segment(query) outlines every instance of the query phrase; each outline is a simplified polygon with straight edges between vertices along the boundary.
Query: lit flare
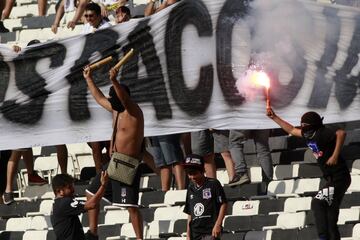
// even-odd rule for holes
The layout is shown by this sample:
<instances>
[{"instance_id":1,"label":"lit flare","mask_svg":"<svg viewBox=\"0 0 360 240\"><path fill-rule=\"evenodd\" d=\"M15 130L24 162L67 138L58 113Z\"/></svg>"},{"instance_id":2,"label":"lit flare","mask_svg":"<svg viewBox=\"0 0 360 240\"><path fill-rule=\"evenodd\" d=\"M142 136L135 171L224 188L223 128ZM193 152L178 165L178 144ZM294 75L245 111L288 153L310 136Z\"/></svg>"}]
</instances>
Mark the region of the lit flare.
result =
<instances>
[{"instance_id":1,"label":"lit flare","mask_svg":"<svg viewBox=\"0 0 360 240\"><path fill-rule=\"evenodd\" d=\"M270 85L270 79L266 73L262 71L252 71L250 78L251 82L256 86L260 86L265 87L266 91L266 108L269 109L270 107L270 99L269 95Z\"/></svg>"}]
</instances>

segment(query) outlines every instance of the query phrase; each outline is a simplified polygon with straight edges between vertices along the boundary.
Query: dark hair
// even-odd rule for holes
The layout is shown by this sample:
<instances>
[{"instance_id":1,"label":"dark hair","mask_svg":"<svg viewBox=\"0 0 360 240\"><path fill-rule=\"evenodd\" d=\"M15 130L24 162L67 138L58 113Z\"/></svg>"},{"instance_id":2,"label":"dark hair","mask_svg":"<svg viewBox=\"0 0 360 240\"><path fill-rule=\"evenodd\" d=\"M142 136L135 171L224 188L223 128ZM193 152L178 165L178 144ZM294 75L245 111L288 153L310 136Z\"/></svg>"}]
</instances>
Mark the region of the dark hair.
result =
<instances>
[{"instance_id":1,"label":"dark hair","mask_svg":"<svg viewBox=\"0 0 360 240\"><path fill-rule=\"evenodd\" d=\"M130 17L131 17L131 13L129 8L125 6L119 6L121 7L117 8L116 13L118 13L120 11L124 13Z\"/></svg>"},{"instance_id":2,"label":"dark hair","mask_svg":"<svg viewBox=\"0 0 360 240\"><path fill-rule=\"evenodd\" d=\"M91 10L89 11L94 11L96 15L99 15L97 16L101 15L101 9L99 5L95 3L91 2L92 3L88 3L85 8L85 11Z\"/></svg>"},{"instance_id":3,"label":"dark hair","mask_svg":"<svg viewBox=\"0 0 360 240\"><path fill-rule=\"evenodd\" d=\"M109 96L113 97L117 97L117 95L113 86L111 86L109 90ZM123 84L120 84L120 85L123 89L124 90L126 91L129 96L131 96L130 91L130 90L127 85Z\"/></svg>"},{"instance_id":4,"label":"dark hair","mask_svg":"<svg viewBox=\"0 0 360 240\"><path fill-rule=\"evenodd\" d=\"M37 39L35 39L31 40L30 42L28 42L27 46L29 46L40 43L41 42Z\"/></svg>"},{"instance_id":5,"label":"dark hair","mask_svg":"<svg viewBox=\"0 0 360 240\"><path fill-rule=\"evenodd\" d=\"M313 111L309 111L311 112L306 112L301 118L301 123L304 123L310 125L319 127L323 125L323 118L317 113Z\"/></svg>"},{"instance_id":6,"label":"dark hair","mask_svg":"<svg viewBox=\"0 0 360 240\"><path fill-rule=\"evenodd\" d=\"M74 183L74 178L68 174L57 174L52 180L52 188L53 190L55 195L56 195L58 191L67 186Z\"/></svg>"}]
</instances>

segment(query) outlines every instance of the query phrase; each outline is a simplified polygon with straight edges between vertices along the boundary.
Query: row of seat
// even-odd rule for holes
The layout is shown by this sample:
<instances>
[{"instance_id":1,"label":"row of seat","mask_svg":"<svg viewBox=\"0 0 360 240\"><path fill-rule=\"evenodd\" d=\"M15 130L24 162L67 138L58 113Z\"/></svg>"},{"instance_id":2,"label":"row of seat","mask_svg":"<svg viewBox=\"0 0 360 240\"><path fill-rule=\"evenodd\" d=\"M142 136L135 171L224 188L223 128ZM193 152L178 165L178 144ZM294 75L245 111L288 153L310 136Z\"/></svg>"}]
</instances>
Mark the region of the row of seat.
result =
<instances>
[{"instance_id":1,"label":"row of seat","mask_svg":"<svg viewBox=\"0 0 360 240\"><path fill-rule=\"evenodd\" d=\"M312 225L301 228L283 229L246 230L238 232L224 230L222 237L223 240L262 240L284 240L289 239L296 240L302 240L317 239L316 227ZM183 236L186 230L186 219L174 221L154 221L149 226L144 229L144 233L145 239L157 239L180 240L187 239ZM131 222L124 224L99 225L98 232L100 240L105 239L111 240L118 239L128 239L136 236L133 233ZM0 238L5 240L10 239L31 240L35 239L40 240L56 240L53 230L28 230L26 231L5 231L0 233ZM339 225L339 229L342 239L343 240L360 240L360 223L355 224L351 223ZM84 228L85 232L88 228ZM11 239L11 233L13 236Z\"/></svg>"}]
</instances>

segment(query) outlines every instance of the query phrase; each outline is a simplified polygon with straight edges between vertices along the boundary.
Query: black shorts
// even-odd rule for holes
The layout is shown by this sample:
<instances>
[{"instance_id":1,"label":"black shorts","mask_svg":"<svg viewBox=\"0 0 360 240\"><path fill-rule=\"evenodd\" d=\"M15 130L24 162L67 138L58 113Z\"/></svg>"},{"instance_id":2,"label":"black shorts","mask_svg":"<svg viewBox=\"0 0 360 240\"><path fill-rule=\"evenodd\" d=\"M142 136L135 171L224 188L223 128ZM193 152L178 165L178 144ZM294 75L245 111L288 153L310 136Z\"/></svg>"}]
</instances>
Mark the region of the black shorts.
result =
<instances>
[{"instance_id":1,"label":"black shorts","mask_svg":"<svg viewBox=\"0 0 360 240\"><path fill-rule=\"evenodd\" d=\"M138 203L139 197L139 188L140 182L142 165L140 164L132 185L128 185L118 181L111 179L109 179L103 198L107 202L116 206L127 207L139 207ZM97 174L87 189L86 192L92 195L96 193L100 186L101 185L100 180L100 174ZM107 170L108 164L103 167Z\"/></svg>"}]
</instances>

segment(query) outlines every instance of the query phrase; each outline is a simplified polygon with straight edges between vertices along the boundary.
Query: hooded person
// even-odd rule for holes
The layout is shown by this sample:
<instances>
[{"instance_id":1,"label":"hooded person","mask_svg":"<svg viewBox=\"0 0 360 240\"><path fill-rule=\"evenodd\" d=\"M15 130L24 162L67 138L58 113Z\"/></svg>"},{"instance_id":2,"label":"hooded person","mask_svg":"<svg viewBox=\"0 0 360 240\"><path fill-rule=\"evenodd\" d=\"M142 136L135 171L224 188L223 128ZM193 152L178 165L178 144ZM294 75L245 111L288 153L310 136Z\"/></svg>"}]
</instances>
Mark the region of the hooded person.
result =
<instances>
[{"instance_id":1,"label":"hooded person","mask_svg":"<svg viewBox=\"0 0 360 240\"><path fill-rule=\"evenodd\" d=\"M317 130L318 130L323 127L324 127L323 122L323 117L319 117L321 116L317 113L312 111L308 112L306 112L301 118L301 132L302 136L306 139L312 139L315 135Z\"/></svg>"},{"instance_id":2,"label":"hooded person","mask_svg":"<svg viewBox=\"0 0 360 240\"><path fill-rule=\"evenodd\" d=\"M345 161L340 154L345 139L346 133L343 129L333 129L323 124L323 119L317 112L306 112L301 118L301 128L296 127L279 117L271 108L267 108L267 116L275 122L284 130L289 134L296 137L301 137L305 139L307 145L311 150L323 174L323 180L319 191L312 201L311 207L314 212L315 220L319 239L340 239L340 235L337 223L339 215L339 208L344 195L351 182L350 174Z\"/></svg>"}]
</instances>

